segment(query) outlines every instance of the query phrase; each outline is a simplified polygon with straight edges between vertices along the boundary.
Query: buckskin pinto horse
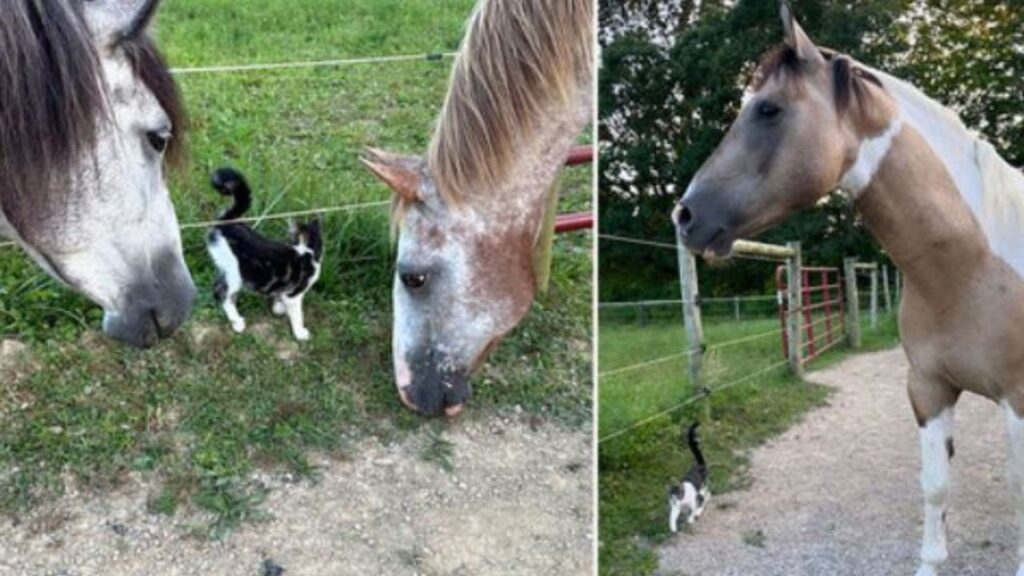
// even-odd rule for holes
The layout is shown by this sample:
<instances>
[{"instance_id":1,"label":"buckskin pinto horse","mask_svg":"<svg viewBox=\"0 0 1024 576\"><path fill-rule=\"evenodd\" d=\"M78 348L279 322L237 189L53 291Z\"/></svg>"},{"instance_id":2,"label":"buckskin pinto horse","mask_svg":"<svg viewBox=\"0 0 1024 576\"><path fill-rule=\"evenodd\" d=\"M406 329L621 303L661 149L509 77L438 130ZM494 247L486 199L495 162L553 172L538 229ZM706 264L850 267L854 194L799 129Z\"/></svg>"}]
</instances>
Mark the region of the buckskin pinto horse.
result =
<instances>
[{"instance_id":1,"label":"buckskin pinto horse","mask_svg":"<svg viewBox=\"0 0 1024 576\"><path fill-rule=\"evenodd\" d=\"M405 156L369 149L362 162L395 192L393 220L400 234L394 288L393 360L399 397L408 407L426 414L458 415L470 395L469 376L503 336L517 325L529 309L537 287L533 256L555 180L578 135L591 120L593 73L593 0L483 0L476 8L455 64L447 96L426 157Z\"/></svg>"},{"instance_id":2,"label":"buckskin pinto horse","mask_svg":"<svg viewBox=\"0 0 1024 576\"><path fill-rule=\"evenodd\" d=\"M103 330L113 337L138 347L150 346L173 333L190 313L196 292L184 261L178 225L163 173L165 159L179 159L184 118L175 84L147 30L159 0L3 0L0 4L0 235L8 236L21 246L47 273L104 308Z\"/></svg>"},{"instance_id":3,"label":"buckskin pinto horse","mask_svg":"<svg viewBox=\"0 0 1024 576\"><path fill-rule=\"evenodd\" d=\"M816 47L783 5L784 45L763 58L738 117L717 149L699 170L672 214L684 244L693 252L729 256L734 239L756 234L839 187L850 196L868 228L903 272L905 289L899 317L902 344L910 364L908 380L909 397L919 427L922 462L921 485L924 495L924 527L918 576L932 576L947 556L945 515L949 498L954 406L963 390L980 394L998 403L1005 414L1011 448L1010 476L1017 505L1020 562L1017 576L1024 574L1024 177L1000 158L991 145L967 130L957 116L907 83L834 52Z\"/></svg>"}]
</instances>

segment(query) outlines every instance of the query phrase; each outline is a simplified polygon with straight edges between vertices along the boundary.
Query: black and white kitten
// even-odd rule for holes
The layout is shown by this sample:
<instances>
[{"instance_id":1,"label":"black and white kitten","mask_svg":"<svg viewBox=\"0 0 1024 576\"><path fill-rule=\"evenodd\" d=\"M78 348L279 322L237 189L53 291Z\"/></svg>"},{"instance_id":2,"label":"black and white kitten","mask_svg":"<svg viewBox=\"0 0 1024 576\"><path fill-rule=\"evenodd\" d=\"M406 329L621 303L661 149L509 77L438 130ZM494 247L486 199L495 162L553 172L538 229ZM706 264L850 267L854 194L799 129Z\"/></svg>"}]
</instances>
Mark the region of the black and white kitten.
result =
<instances>
[{"instance_id":1,"label":"black and white kitten","mask_svg":"<svg viewBox=\"0 0 1024 576\"><path fill-rule=\"evenodd\" d=\"M690 427L687 434L687 443L696 463L683 477L680 483L671 487L669 491L669 525L672 533L676 533L678 529L678 518L683 515L687 524L691 524L703 513L710 496L710 491L707 484L708 477L706 463L700 447L697 431L699 424L695 422Z\"/></svg>"},{"instance_id":2,"label":"black and white kitten","mask_svg":"<svg viewBox=\"0 0 1024 576\"><path fill-rule=\"evenodd\" d=\"M273 299L273 312L277 315L287 314L294 337L301 341L309 340L310 334L304 324L302 305L304 296L320 276L323 253L320 220L314 220L305 224L291 224L290 245L266 239L244 223L226 223L215 226L207 236L207 248L219 272L214 285L214 294L227 316L235 332L242 333L247 325L235 306L237 295L243 288ZM234 203L217 218L222 222L241 218L251 205L251 191L242 173L230 168L222 168L212 173L211 185L223 195L233 197Z\"/></svg>"}]
</instances>

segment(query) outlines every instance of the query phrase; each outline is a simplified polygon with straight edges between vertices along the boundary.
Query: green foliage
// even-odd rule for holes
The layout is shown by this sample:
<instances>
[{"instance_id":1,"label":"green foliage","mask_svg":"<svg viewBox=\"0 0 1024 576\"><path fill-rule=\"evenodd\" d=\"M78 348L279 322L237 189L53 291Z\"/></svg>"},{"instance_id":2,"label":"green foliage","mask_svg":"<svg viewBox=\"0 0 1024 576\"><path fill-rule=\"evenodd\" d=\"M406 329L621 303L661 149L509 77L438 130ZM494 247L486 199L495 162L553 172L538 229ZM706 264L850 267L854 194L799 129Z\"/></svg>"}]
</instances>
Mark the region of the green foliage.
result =
<instances>
[{"instance_id":1,"label":"green foliage","mask_svg":"<svg viewBox=\"0 0 1024 576\"><path fill-rule=\"evenodd\" d=\"M777 1L710 2L625 0L602 7L602 75L599 89L601 156L599 196L602 232L672 242L674 232L668 216L670 208L737 115L742 92L760 55L782 40ZM982 129L1010 162L1024 163L1024 95L1020 79L1024 72L1024 13L1004 3L880 0L852 3L827 0L804 0L791 2L802 25L818 44L843 51L866 63L885 69L923 88L926 93L961 112L968 125ZM808 263L838 264L841 256L859 256L868 261L883 258L855 215L841 200L833 199L823 206L803 212L759 238L770 243L801 239ZM610 241L600 242L601 301L677 296L671 281L675 276L675 256L669 251L643 249ZM764 288L747 265L740 264L708 273L701 269L701 292L707 296L759 292Z\"/></svg>"}]
</instances>

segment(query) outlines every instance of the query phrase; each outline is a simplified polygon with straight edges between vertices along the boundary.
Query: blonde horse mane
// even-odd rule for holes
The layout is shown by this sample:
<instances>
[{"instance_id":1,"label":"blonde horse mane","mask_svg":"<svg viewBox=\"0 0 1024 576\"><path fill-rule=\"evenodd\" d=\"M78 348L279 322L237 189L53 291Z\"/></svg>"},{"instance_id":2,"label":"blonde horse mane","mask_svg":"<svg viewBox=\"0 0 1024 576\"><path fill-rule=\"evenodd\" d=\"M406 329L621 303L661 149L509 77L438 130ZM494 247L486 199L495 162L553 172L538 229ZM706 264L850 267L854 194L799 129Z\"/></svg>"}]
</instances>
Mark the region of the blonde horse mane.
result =
<instances>
[{"instance_id":1,"label":"blonde horse mane","mask_svg":"<svg viewBox=\"0 0 1024 576\"><path fill-rule=\"evenodd\" d=\"M474 14L454 66L449 91L427 154L428 168L443 198L450 203L458 203L472 193L497 188L513 166L519 145L538 129L545 113L555 106L569 107L572 103L577 83L592 66L593 0L482 0Z\"/></svg>"},{"instance_id":2,"label":"blonde horse mane","mask_svg":"<svg viewBox=\"0 0 1024 576\"><path fill-rule=\"evenodd\" d=\"M880 77L885 88L900 104L905 116L910 112L912 121L925 136L951 172L961 193L978 220L994 252L1002 257L1019 273L1024 274L1024 175L1001 158L992 145L967 128L955 112L932 99L909 83L869 68L871 72ZM959 173L966 167L976 170L976 179ZM919 125L926 120L929 126Z\"/></svg>"}]
</instances>

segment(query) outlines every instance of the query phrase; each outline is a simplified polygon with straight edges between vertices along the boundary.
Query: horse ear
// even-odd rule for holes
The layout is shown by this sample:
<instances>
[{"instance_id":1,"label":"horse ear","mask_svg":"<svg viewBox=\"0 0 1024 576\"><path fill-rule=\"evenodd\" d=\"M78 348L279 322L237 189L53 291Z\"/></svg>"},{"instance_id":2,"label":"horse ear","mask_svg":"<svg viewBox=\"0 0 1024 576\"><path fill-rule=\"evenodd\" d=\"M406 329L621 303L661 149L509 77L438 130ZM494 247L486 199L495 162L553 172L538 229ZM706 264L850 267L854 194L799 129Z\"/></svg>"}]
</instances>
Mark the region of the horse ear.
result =
<instances>
[{"instance_id":1,"label":"horse ear","mask_svg":"<svg viewBox=\"0 0 1024 576\"><path fill-rule=\"evenodd\" d=\"M104 45L113 45L119 42L137 37L147 30L162 0L90 0L85 3L85 18L95 40Z\"/></svg>"},{"instance_id":2,"label":"horse ear","mask_svg":"<svg viewBox=\"0 0 1024 576\"><path fill-rule=\"evenodd\" d=\"M421 189L423 182L423 175L419 167L422 163L421 159L417 157L400 155L373 148L367 148L360 160L370 171L404 199L408 202L418 202L423 199Z\"/></svg>"},{"instance_id":3,"label":"horse ear","mask_svg":"<svg viewBox=\"0 0 1024 576\"><path fill-rule=\"evenodd\" d=\"M824 65L825 61L821 53L796 20L789 3L784 1L781 5L780 14L784 31L786 44L795 51L799 60L811 70L817 69L819 65Z\"/></svg>"}]
</instances>

